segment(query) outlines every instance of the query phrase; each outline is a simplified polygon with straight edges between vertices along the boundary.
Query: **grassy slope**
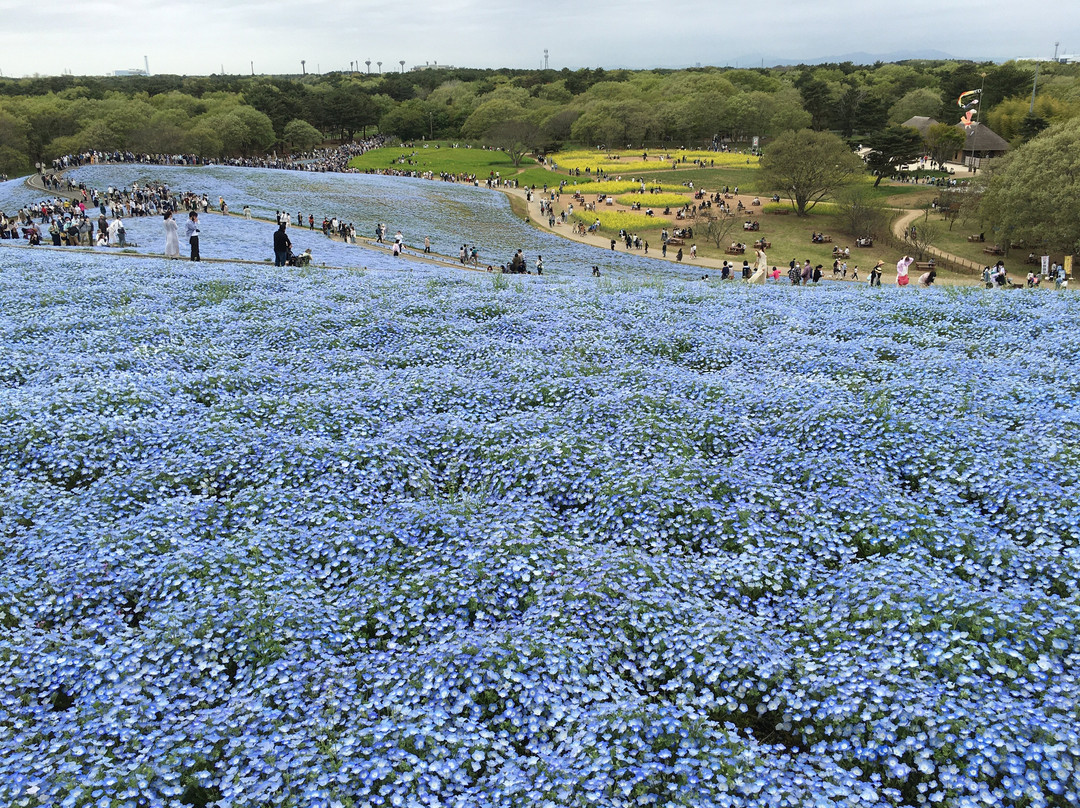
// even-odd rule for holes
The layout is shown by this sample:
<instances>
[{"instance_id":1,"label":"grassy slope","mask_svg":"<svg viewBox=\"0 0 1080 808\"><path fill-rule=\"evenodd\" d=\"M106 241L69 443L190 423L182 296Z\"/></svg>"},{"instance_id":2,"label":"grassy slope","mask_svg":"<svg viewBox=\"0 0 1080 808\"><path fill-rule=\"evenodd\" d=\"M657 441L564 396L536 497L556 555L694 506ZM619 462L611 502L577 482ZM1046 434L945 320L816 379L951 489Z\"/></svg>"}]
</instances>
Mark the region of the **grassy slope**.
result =
<instances>
[{"instance_id":1,"label":"grassy slope","mask_svg":"<svg viewBox=\"0 0 1080 808\"><path fill-rule=\"evenodd\" d=\"M522 185L555 187L563 180L578 184L578 190L585 191L592 178L585 175L571 177L564 171L550 171L528 157L518 169L503 152L460 146L455 149L451 143L432 143L426 145L387 147L373 150L350 161L350 165L364 170L389 168L425 172L475 175L482 181L496 171L503 179L515 178ZM852 247L848 266L858 264L863 275L879 257L889 262L889 254L880 248L862 249L854 247L854 237L843 229L840 217L833 211L820 208L805 218L756 213L761 229L756 233L735 230L731 238L749 244L760 235L772 242L769 252L770 264L785 266L792 258L824 265L828 273L832 270L832 245L811 244L809 236L813 230L833 235L834 244ZM756 164L710 168L693 167L664 168L659 163L656 169L631 174L649 183L678 184L693 183L694 188L712 190L737 187L747 204L751 195L765 196L773 190L764 184ZM927 204L938 193L934 188L916 184L883 185L873 188L867 179L872 194L889 207L914 208ZM951 237L946 230L941 247L974 260L981 260L981 245L968 245L963 225L957 225ZM636 231L649 242L651 251L659 251L661 227L666 223L658 220L655 227ZM699 238L694 240L700 255L726 258L725 251ZM512 205L515 214L524 218L525 212L521 203L516 201ZM609 178L617 176L615 164L608 166ZM557 210L572 200L565 194ZM675 222L676 226L696 224L691 222ZM402 157L413 162L398 163Z\"/></svg>"}]
</instances>

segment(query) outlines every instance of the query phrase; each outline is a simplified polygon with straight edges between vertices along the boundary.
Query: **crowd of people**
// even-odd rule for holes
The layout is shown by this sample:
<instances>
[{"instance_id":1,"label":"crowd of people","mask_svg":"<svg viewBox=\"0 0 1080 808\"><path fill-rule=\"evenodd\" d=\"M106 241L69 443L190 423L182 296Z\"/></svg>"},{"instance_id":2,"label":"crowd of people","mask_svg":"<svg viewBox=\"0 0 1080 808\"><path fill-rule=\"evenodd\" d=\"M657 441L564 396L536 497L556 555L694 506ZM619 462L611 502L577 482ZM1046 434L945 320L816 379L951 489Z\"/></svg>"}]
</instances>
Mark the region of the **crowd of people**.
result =
<instances>
[{"instance_id":1,"label":"crowd of people","mask_svg":"<svg viewBox=\"0 0 1080 808\"><path fill-rule=\"evenodd\" d=\"M173 214L184 211L189 214L183 228L191 249L191 260L199 261L198 214L209 212L212 203L208 195L190 191L176 192L164 184L94 189L59 172L78 166L115 163L137 163L151 165L224 165L329 172L357 171L347 166L352 157L383 145L381 136L366 140L276 159L252 158L213 161L193 155L134 154L127 151L89 151L52 160L53 174L39 164L39 176L45 188L57 191L57 196L19 209L11 217L0 211L0 239L24 239L30 245L41 244L46 237L55 246L136 246L127 243L124 218L163 215L166 256L179 257L178 230ZM293 256L286 232L292 218L283 210L275 214L279 227L274 240L275 261L287 264L310 261L310 250L302 256ZM563 179L557 187L525 188L527 202L540 193L542 214L547 211L550 226L567 217L566 209L557 219L554 206L568 182ZM791 259L788 276L793 285L817 284L823 277L823 266ZM324 235L356 244L356 226L335 216L323 216L319 226ZM1040 272L1028 272L1027 287L1035 287L1052 280L1058 290L1068 284L1065 267L1056 263ZM687 218L716 203L724 211L731 193L726 186L711 196L700 190L694 195L701 203L685 206L681 213ZM995 266L985 266L982 279L988 288L1016 288L999 260ZM745 259L741 268L724 260L720 279L750 278L754 270ZM834 248L833 278L847 279L849 251ZM528 272L521 250L509 262L491 270L515 273ZM624 230L619 237L629 249L642 249L648 255L648 242ZM471 174L440 173L439 180L480 185L480 179ZM897 286L907 285L912 258L905 256L897 265ZM477 247L462 245L459 258L462 264L479 265ZM489 187L517 187L493 170L483 182ZM376 173L435 178L433 173L404 169L384 169ZM316 215L297 213L295 226L315 230ZM936 271L932 259L918 281L923 287L935 283ZM879 260L869 273L868 283L880 287L883 262ZM403 254L406 246L399 230L390 248L396 256ZM385 244L386 224L376 224L374 242ZM398 158L397 164L412 164L416 151ZM216 206L222 215L229 213L226 201L219 197ZM665 227L661 237L664 258L670 240ZM779 280L780 270L776 267L763 275ZM543 260L538 256L535 273L542 274ZM852 280L859 281L859 267L852 268ZM424 253L431 253L430 237L426 237ZM243 215L251 219L250 207L244 206ZM588 209L579 191L574 196ZM691 245L691 258L696 258L696 246ZM681 246L675 260L683 260ZM583 223L574 229L585 231Z\"/></svg>"},{"instance_id":2,"label":"crowd of people","mask_svg":"<svg viewBox=\"0 0 1080 808\"><path fill-rule=\"evenodd\" d=\"M153 165L188 166L226 165L231 166L322 172L355 173L359 171L348 166L349 160L370 150L384 145L386 139L381 135L362 140L347 143L331 148L295 153L280 157L253 157L218 159L192 154L151 154L117 150L89 150L56 158L51 163L52 171L59 173L68 169L88 165L126 163ZM48 166L43 163L37 166L39 174L46 175Z\"/></svg>"}]
</instances>

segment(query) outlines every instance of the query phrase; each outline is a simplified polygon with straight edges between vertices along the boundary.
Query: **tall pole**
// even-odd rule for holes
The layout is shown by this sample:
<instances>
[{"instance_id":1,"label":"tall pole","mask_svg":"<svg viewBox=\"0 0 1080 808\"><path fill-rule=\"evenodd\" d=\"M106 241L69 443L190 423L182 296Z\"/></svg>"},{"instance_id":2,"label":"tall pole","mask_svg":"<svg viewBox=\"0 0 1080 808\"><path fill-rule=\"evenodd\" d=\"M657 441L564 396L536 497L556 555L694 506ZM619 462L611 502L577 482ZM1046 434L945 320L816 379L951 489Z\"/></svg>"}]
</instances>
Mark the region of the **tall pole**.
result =
<instances>
[{"instance_id":1,"label":"tall pole","mask_svg":"<svg viewBox=\"0 0 1080 808\"><path fill-rule=\"evenodd\" d=\"M301 60L302 70L302 75L306 77L306 60Z\"/></svg>"},{"instance_id":2,"label":"tall pole","mask_svg":"<svg viewBox=\"0 0 1080 808\"><path fill-rule=\"evenodd\" d=\"M404 71L405 60L399 60L399 63L401 67L401 72L403 75Z\"/></svg>"},{"instance_id":3,"label":"tall pole","mask_svg":"<svg viewBox=\"0 0 1080 808\"><path fill-rule=\"evenodd\" d=\"M1035 101L1038 77L1039 69L1042 63L1037 63L1034 79L1031 100L1029 108L1029 115L1034 115L1034 105Z\"/></svg>"},{"instance_id":4,"label":"tall pole","mask_svg":"<svg viewBox=\"0 0 1080 808\"><path fill-rule=\"evenodd\" d=\"M370 75L370 68L371 60L369 59L364 61L367 67L367 74Z\"/></svg>"},{"instance_id":5,"label":"tall pole","mask_svg":"<svg viewBox=\"0 0 1080 808\"><path fill-rule=\"evenodd\" d=\"M375 62L377 63L378 71L379 75L381 75L381 66L382 62L380 61Z\"/></svg>"},{"instance_id":6,"label":"tall pole","mask_svg":"<svg viewBox=\"0 0 1080 808\"><path fill-rule=\"evenodd\" d=\"M981 110L985 103L984 93L986 72L981 72L980 75L982 79L979 94L979 104L974 115L980 116L978 122L981 126ZM977 160L976 153L975 144L973 141L971 152L971 173L976 173L978 167L976 161Z\"/></svg>"}]
</instances>

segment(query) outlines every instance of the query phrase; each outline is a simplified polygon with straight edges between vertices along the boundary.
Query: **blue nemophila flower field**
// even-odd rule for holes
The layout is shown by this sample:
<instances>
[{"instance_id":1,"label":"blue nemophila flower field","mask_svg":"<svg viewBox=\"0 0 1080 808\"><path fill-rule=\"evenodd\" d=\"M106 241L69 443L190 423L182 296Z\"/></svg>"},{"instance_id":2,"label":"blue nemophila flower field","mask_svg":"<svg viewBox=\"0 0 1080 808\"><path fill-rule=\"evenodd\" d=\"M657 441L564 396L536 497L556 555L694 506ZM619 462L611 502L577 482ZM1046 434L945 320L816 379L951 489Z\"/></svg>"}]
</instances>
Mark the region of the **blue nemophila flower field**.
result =
<instances>
[{"instance_id":1,"label":"blue nemophila flower field","mask_svg":"<svg viewBox=\"0 0 1080 808\"><path fill-rule=\"evenodd\" d=\"M562 276L510 280L386 259L366 271L179 262L56 251L0 250L0 531L0 804L20 806L912 806L1069 806L1078 803L1079 368L1069 352L1080 302L1074 295L826 286L808 289Z\"/></svg>"}]
</instances>

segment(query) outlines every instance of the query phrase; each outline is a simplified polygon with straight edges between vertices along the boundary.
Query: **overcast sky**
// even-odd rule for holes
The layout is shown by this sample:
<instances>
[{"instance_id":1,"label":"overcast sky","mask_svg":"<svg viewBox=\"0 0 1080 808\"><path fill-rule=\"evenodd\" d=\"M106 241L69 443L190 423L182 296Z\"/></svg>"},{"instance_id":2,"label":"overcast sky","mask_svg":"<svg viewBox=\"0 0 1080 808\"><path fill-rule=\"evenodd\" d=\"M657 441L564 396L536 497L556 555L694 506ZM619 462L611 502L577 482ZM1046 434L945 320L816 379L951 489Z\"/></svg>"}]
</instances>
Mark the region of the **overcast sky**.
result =
<instances>
[{"instance_id":1,"label":"overcast sky","mask_svg":"<svg viewBox=\"0 0 1080 808\"><path fill-rule=\"evenodd\" d=\"M781 60L816 60L862 52L896 59L898 53L933 50L958 58L1051 57L1057 40L1062 53L1080 54L1080 4L1074 0L1042 0L1038 4L1001 0L909 0L903 3L880 0L789 0L785 2L674 3L655 0L594 0L578 3L552 4L510 0L390 0L350 3L321 0L112 0L18 0L0 0L0 72L5 76L73 74L105 75L119 69L142 68L147 56L151 72L190 75L218 73L268 73L299 73L304 59L309 73L360 68L371 59L371 72L395 70L429 62L455 66L541 68L546 47L551 68L612 67L634 68L769 64Z\"/></svg>"}]
</instances>

